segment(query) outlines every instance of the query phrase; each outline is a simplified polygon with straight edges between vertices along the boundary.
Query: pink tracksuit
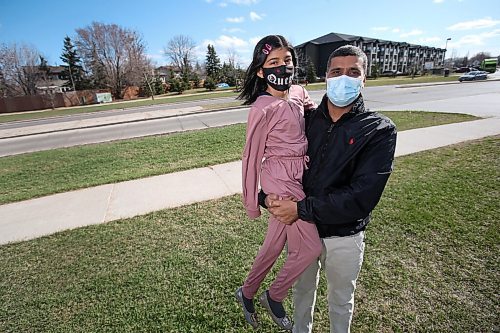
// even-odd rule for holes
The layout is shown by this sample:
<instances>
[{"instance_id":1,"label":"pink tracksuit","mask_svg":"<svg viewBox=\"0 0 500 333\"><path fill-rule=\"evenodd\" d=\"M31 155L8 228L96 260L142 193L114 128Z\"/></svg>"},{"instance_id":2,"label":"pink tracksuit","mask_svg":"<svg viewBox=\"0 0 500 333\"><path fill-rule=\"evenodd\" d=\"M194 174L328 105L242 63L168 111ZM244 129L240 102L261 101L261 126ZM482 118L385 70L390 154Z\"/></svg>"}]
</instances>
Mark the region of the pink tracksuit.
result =
<instances>
[{"instance_id":1,"label":"pink tracksuit","mask_svg":"<svg viewBox=\"0 0 500 333\"><path fill-rule=\"evenodd\" d=\"M261 216L257 198L259 181L264 192L277 194L282 197L290 196L300 200L305 197L302 187L302 176L308 160L306 155L307 145L305 130L304 110L316 107L303 87L296 85L291 85L288 100L262 94L252 105L248 118L246 141L242 162L243 200L249 218L256 218ZM303 271L321 254L322 246L315 224L300 220L290 225L285 225L271 216L269 220L267 234L245 282L243 286L243 295L253 299L265 277L279 256L286 242L288 253L286 261L269 289L271 299L281 302L286 298L288 291Z\"/></svg>"}]
</instances>

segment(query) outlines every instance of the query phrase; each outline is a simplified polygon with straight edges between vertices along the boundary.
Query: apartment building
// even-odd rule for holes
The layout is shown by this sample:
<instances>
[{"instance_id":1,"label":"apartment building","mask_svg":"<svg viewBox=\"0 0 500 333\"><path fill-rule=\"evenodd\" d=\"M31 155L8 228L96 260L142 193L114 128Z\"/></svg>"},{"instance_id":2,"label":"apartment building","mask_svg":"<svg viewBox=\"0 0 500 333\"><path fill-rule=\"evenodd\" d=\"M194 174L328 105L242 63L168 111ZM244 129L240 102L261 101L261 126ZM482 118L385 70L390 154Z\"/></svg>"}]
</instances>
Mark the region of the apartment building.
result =
<instances>
[{"instance_id":1,"label":"apartment building","mask_svg":"<svg viewBox=\"0 0 500 333\"><path fill-rule=\"evenodd\" d=\"M329 55L336 49L341 46L349 44L359 47L366 53L368 60L368 76L372 76L373 65L378 65L378 73L389 71L404 73L410 73L414 70L419 71L426 69L442 68L445 54L445 49L411 44L404 42L398 42L358 36L336 33L330 33L302 44L295 47L298 55L300 67L305 67L305 64L309 58L314 65L318 76L324 77L326 71L326 67Z\"/></svg>"}]
</instances>

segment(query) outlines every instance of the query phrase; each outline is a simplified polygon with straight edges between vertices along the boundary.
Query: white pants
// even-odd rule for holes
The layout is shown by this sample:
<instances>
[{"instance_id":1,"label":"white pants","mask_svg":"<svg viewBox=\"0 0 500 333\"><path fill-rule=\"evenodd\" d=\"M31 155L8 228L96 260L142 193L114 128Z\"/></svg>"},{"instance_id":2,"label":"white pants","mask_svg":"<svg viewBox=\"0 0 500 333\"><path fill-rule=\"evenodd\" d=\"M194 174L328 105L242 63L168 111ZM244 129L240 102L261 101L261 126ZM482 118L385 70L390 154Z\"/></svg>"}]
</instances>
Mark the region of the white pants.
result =
<instances>
[{"instance_id":1,"label":"white pants","mask_svg":"<svg viewBox=\"0 0 500 333\"><path fill-rule=\"evenodd\" d=\"M311 264L298 279L294 287L294 326L293 333L312 333L313 318L320 268L323 267L327 278L330 333L349 333L354 307L354 294L356 283L362 264L365 244L364 239L364 230L352 236L323 238L323 250L319 259Z\"/></svg>"}]
</instances>

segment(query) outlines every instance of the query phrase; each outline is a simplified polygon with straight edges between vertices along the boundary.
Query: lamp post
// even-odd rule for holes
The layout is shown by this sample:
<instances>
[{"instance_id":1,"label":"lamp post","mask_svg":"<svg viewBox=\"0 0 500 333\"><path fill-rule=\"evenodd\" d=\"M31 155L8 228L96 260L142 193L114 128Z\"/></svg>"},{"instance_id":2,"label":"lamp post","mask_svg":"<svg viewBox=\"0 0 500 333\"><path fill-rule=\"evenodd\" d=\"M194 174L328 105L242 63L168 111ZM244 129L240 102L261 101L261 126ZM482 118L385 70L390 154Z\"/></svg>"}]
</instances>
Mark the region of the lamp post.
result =
<instances>
[{"instance_id":1,"label":"lamp post","mask_svg":"<svg viewBox=\"0 0 500 333\"><path fill-rule=\"evenodd\" d=\"M443 67L444 69L445 60L445 56L446 54L448 41L452 40L450 39L452 38L447 38L446 40L445 49L443 57Z\"/></svg>"}]
</instances>

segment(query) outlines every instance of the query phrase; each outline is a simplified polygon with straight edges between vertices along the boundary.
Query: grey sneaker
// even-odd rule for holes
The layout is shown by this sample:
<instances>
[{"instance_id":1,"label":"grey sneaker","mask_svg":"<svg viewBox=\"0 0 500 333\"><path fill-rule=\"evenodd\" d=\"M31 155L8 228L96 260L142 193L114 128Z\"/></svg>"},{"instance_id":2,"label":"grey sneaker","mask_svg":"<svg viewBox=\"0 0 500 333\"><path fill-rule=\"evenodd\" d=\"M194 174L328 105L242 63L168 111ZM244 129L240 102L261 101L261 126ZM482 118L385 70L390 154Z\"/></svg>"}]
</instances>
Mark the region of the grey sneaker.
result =
<instances>
[{"instance_id":1,"label":"grey sneaker","mask_svg":"<svg viewBox=\"0 0 500 333\"><path fill-rule=\"evenodd\" d=\"M289 319L287 315L286 315L282 318L278 318L273 312L269 304L268 297L268 293L266 290L259 298L259 300L261 304L267 311L271 317L274 322L281 328L288 331L292 331L293 327L293 322Z\"/></svg>"},{"instance_id":2,"label":"grey sneaker","mask_svg":"<svg viewBox=\"0 0 500 333\"><path fill-rule=\"evenodd\" d=\"M243 299L242 289L241 287L236 290L235 295L236 298L238 302L242 307L245 319L255 330L259 325L257 318L257 313L255 312L249 312L246 308Z\"/></svg>"}]
</instances>

